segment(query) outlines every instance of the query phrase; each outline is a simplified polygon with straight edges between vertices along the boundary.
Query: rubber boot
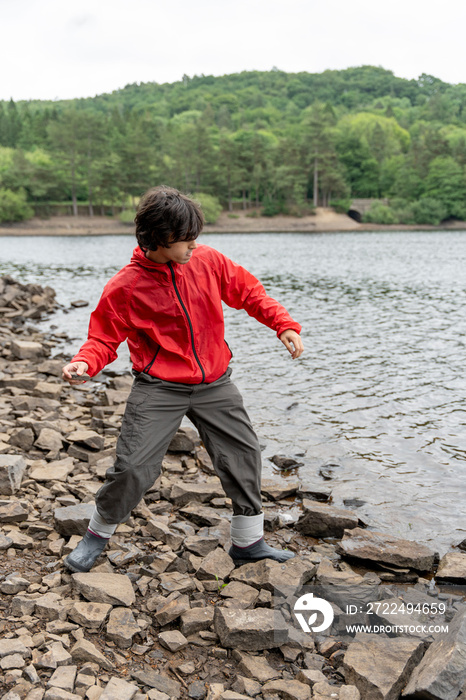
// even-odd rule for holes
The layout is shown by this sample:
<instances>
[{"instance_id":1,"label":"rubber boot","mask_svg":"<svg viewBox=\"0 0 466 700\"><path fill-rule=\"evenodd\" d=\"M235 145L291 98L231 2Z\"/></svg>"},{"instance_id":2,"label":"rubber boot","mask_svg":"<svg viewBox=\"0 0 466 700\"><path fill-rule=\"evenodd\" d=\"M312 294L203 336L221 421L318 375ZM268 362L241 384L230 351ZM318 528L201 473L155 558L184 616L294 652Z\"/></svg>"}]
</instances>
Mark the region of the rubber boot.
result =
<instances>
[{"instance_id":1,"label":"rubber boot","mask_svg":"<svg viewBox=\"0 0 466 700\"><path fill-rule=\"evenodd\" d=\"M95 535L88 530L75 549L65 558L64 563L67 568L75 573L82 572L88 572L92 567L99 556L102 552L109 541L109 538L103 538Z\"/></svg>"},{"instance_id":2,"label":"rubber boot","mask_svg":"<svg viewBox=\"0 0 466 700\"><path fill-rule=\"evenodd\" d=\"M259 561L263 559L269 558L280 563L292 558L296 555L290 551L280 550L273 548L266 543L263 537L260 540L253 544L243 548L232 544L229 550L229 555L233 560L236 565L240 565Z\"/></svg>"},{"instance_id":3,"label":"rubber boot","mask_svg":"<svg viewBox=\"0 0 466 700\"><path fill-rule=\"evenodd\" d=\"M278 562L283 562L295 556L292 552L272 548L264 541L263 532L264 513L262 512L252 516L238 515L233 515L231 519L231 534L232 544L229 550L229 555L238 566L246 563L255 562L268 558Z\"/></svg>"}]
</instances>

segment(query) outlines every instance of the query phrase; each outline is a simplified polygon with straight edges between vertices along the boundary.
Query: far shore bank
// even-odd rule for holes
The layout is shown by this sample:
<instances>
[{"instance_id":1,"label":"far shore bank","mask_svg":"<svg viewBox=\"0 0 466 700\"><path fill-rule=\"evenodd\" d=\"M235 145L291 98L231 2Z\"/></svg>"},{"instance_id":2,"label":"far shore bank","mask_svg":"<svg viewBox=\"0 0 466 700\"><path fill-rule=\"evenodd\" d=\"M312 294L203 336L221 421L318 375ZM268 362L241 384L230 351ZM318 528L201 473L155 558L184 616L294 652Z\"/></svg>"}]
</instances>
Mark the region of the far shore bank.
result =
<instances>
[{"instance_id":1,"label":"far shore bank","mask_svg":"<svg viewBox=\"0 0 466 700\"><path fill-rule=\"evenodd\" d=\"M204 229L204 233L310 233L372 231L411 231L466 230L466 222L454 221L436 225L401 225L361 224L347 216L326 208L317 208L315 215L300 217L284 216L266 217L257 215L252 211L223 212L215 224L207 224ZM23 222L0 225L0 236L70 236L99 235L127 235L133 233L135 227L131 224L124 224L115 217L98 216L90 217L82 216L74 217L58 216L47 219L36 218Z\"/></svg>"}]
</instances>

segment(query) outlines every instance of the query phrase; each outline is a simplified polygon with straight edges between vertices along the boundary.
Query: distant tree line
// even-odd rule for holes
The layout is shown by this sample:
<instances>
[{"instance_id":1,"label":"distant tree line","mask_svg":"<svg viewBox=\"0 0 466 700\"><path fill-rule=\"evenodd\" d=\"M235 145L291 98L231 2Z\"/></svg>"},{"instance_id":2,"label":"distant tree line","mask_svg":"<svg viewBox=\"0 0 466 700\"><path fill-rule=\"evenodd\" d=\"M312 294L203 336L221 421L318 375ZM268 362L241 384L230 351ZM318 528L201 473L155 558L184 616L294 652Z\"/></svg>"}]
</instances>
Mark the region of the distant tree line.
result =
<instances>
[{"instance_id":1,"label":"distant tree line","mask_svg":"<svg viewBox=\"0 0 466 700\"><path fill-rule=\"evenodd\" d=\"M0 102L0 219L11 220L31 217L34 205L46 214L56 203L71 202L75 215L79 204L87 205L90 215L129 208L148 187L163 182L186 191L209 195L228 209L260 207L266 216L284 212L300 216L320 205L347 209L352 197L388 198L389 204L375 204L366 216L369 221L434 223L452 217L466 220L466 84L450 85L425 74L417 80L404 80L381 68L367 66L339 71L290 74L277 70L266 72L247 72L219 77L198 76L170 84L130 84L123 89L93 98L59 101Z\"/></svg>"}]
</instances>

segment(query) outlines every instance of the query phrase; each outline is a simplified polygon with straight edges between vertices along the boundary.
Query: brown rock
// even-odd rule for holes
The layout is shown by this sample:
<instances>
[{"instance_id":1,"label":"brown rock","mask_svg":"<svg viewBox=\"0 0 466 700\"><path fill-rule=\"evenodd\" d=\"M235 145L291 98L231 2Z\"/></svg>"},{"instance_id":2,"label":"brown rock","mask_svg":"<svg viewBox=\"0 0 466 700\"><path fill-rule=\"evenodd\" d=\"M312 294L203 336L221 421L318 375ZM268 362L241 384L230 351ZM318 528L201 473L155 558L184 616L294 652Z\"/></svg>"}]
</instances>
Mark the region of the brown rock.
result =
<instances>
[{"instance_id":1,"label":"brown rock","mask_svg":"<svg viewBox=\"0 0 466 700\"><path fill-rule=\"evenodd\" d=\"M17 501L12 501L2 500L0 503L0 523L22 522L28 519L28 511L24 504Z\"/></svg>"},{"instance_id":2,"label":"brown rock","mask_svg":"<svg viewBox=\"0 0 466 700\"><path fill-rule=\"evenodd\" d=\"M351 511L338 508L324 503L303 499L304 514L301 516L296 524L296 529L303 534L314 537L339 537L343 536L344 530L358 527L359 521L358 516Z\"/></svg>"},{"instance_id":3,"label":"brown rock","mask_svg":"<svg viewBox=\"0 0 466 700\"><path fill-rule=\"evenodd\" d=\"M125 606L130 606L134 604L135 600L135 593L130 580L126 575L116 574L94 573L90 572L88 573L77 573L72 575L75 588L80 593L88 600L92 602L105 603L112 605Z\"/></svg>"},{"instance_id":4,"label":"brown rock","mask_svg":"<svg viewBox=\"0 0 466 700\"><path fill-rule=\"evenodd\" d=\"M409 567L421 571L430 571L433 567L438 558L437 554L427 547L410 540L399 539L384 533L368 531L360 528L346 531L342 540L337 546L336 550L340 554L360 559L386 563L400 567Z\"/></svg>"},{"instance_id":5,"label":"brown rock","mask_svg":"<svg viewBox=\"0 0 466 700\"><path fill-rule=\"evenodd\" d=\"M441 560L435 578L459 584L466 584L466 553L456 552L448 552Z\"/></svg>"},{"instance_id":6,"label":"brown rock","mask_svg":"<svg viewBox=\"0 0 466 700\"><path fill-rule=\"evenodd\" d=\"M287 642L288 634L288 625L279 611L262 608L251 610L226 609L221 607L216 607L214 614L214 628L220 639L222 646L229 648L251 651L278 647Z\"/></svg>"},{"instance_id":7,"label":"brown rock","mask_svg":"<svg viewBox=\"0 0 466 700\"><path fill-rule=\"evenodd\" d=\"M27 467L26 462L22 456L16 455L0 455L0 495L11 495L18 491L21 486L21 483Z\"/></svg>"},{"instance_id":8,"label":"brown rock","mask_svg":"<svg viewBox=\"0 0 466 700\"><path fill-rule=\"evenodd\" d=\"M346 682L357 687L363 700L367 698L374 700L397 700L413 670L421 660L424 649L424 643L418 639L400 638L389 638L379 635L359 633L350 644L345 654L343 668Z\"/></svg>"}]
</instances>

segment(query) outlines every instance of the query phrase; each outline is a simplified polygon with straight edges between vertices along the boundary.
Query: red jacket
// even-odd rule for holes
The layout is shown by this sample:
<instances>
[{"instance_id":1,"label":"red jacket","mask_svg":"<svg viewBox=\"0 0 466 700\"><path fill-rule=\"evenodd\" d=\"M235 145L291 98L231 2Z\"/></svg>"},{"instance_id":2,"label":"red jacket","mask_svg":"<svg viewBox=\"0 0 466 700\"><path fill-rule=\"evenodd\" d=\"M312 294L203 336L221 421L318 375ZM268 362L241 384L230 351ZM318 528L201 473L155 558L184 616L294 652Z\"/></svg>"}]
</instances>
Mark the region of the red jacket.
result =
<instances>
[{"instance_id":1,"label":"red jacket","mask_svg":"<svg viewBox=\"0 0 466 700\"><path fill-rule=\"evenodd\" d=\"M216 250L205 245L199 245L193 252L190 260L187 264L168 263L160 264L149 261L139 247L135 248L130 263L118 272L106 285L97 307L90 317L88 339L72 360L87 362L90 376L94 376L117 357L116 349L127 338L133 369L168 381L195 384L213 382L223 375L232 356L224 337L223 301L232 308L242 309L279 335L287 329L301 332L301 326L292 319L284 307L267 295L262 285L251 273Z\"/></svg>"}]
</instances>

